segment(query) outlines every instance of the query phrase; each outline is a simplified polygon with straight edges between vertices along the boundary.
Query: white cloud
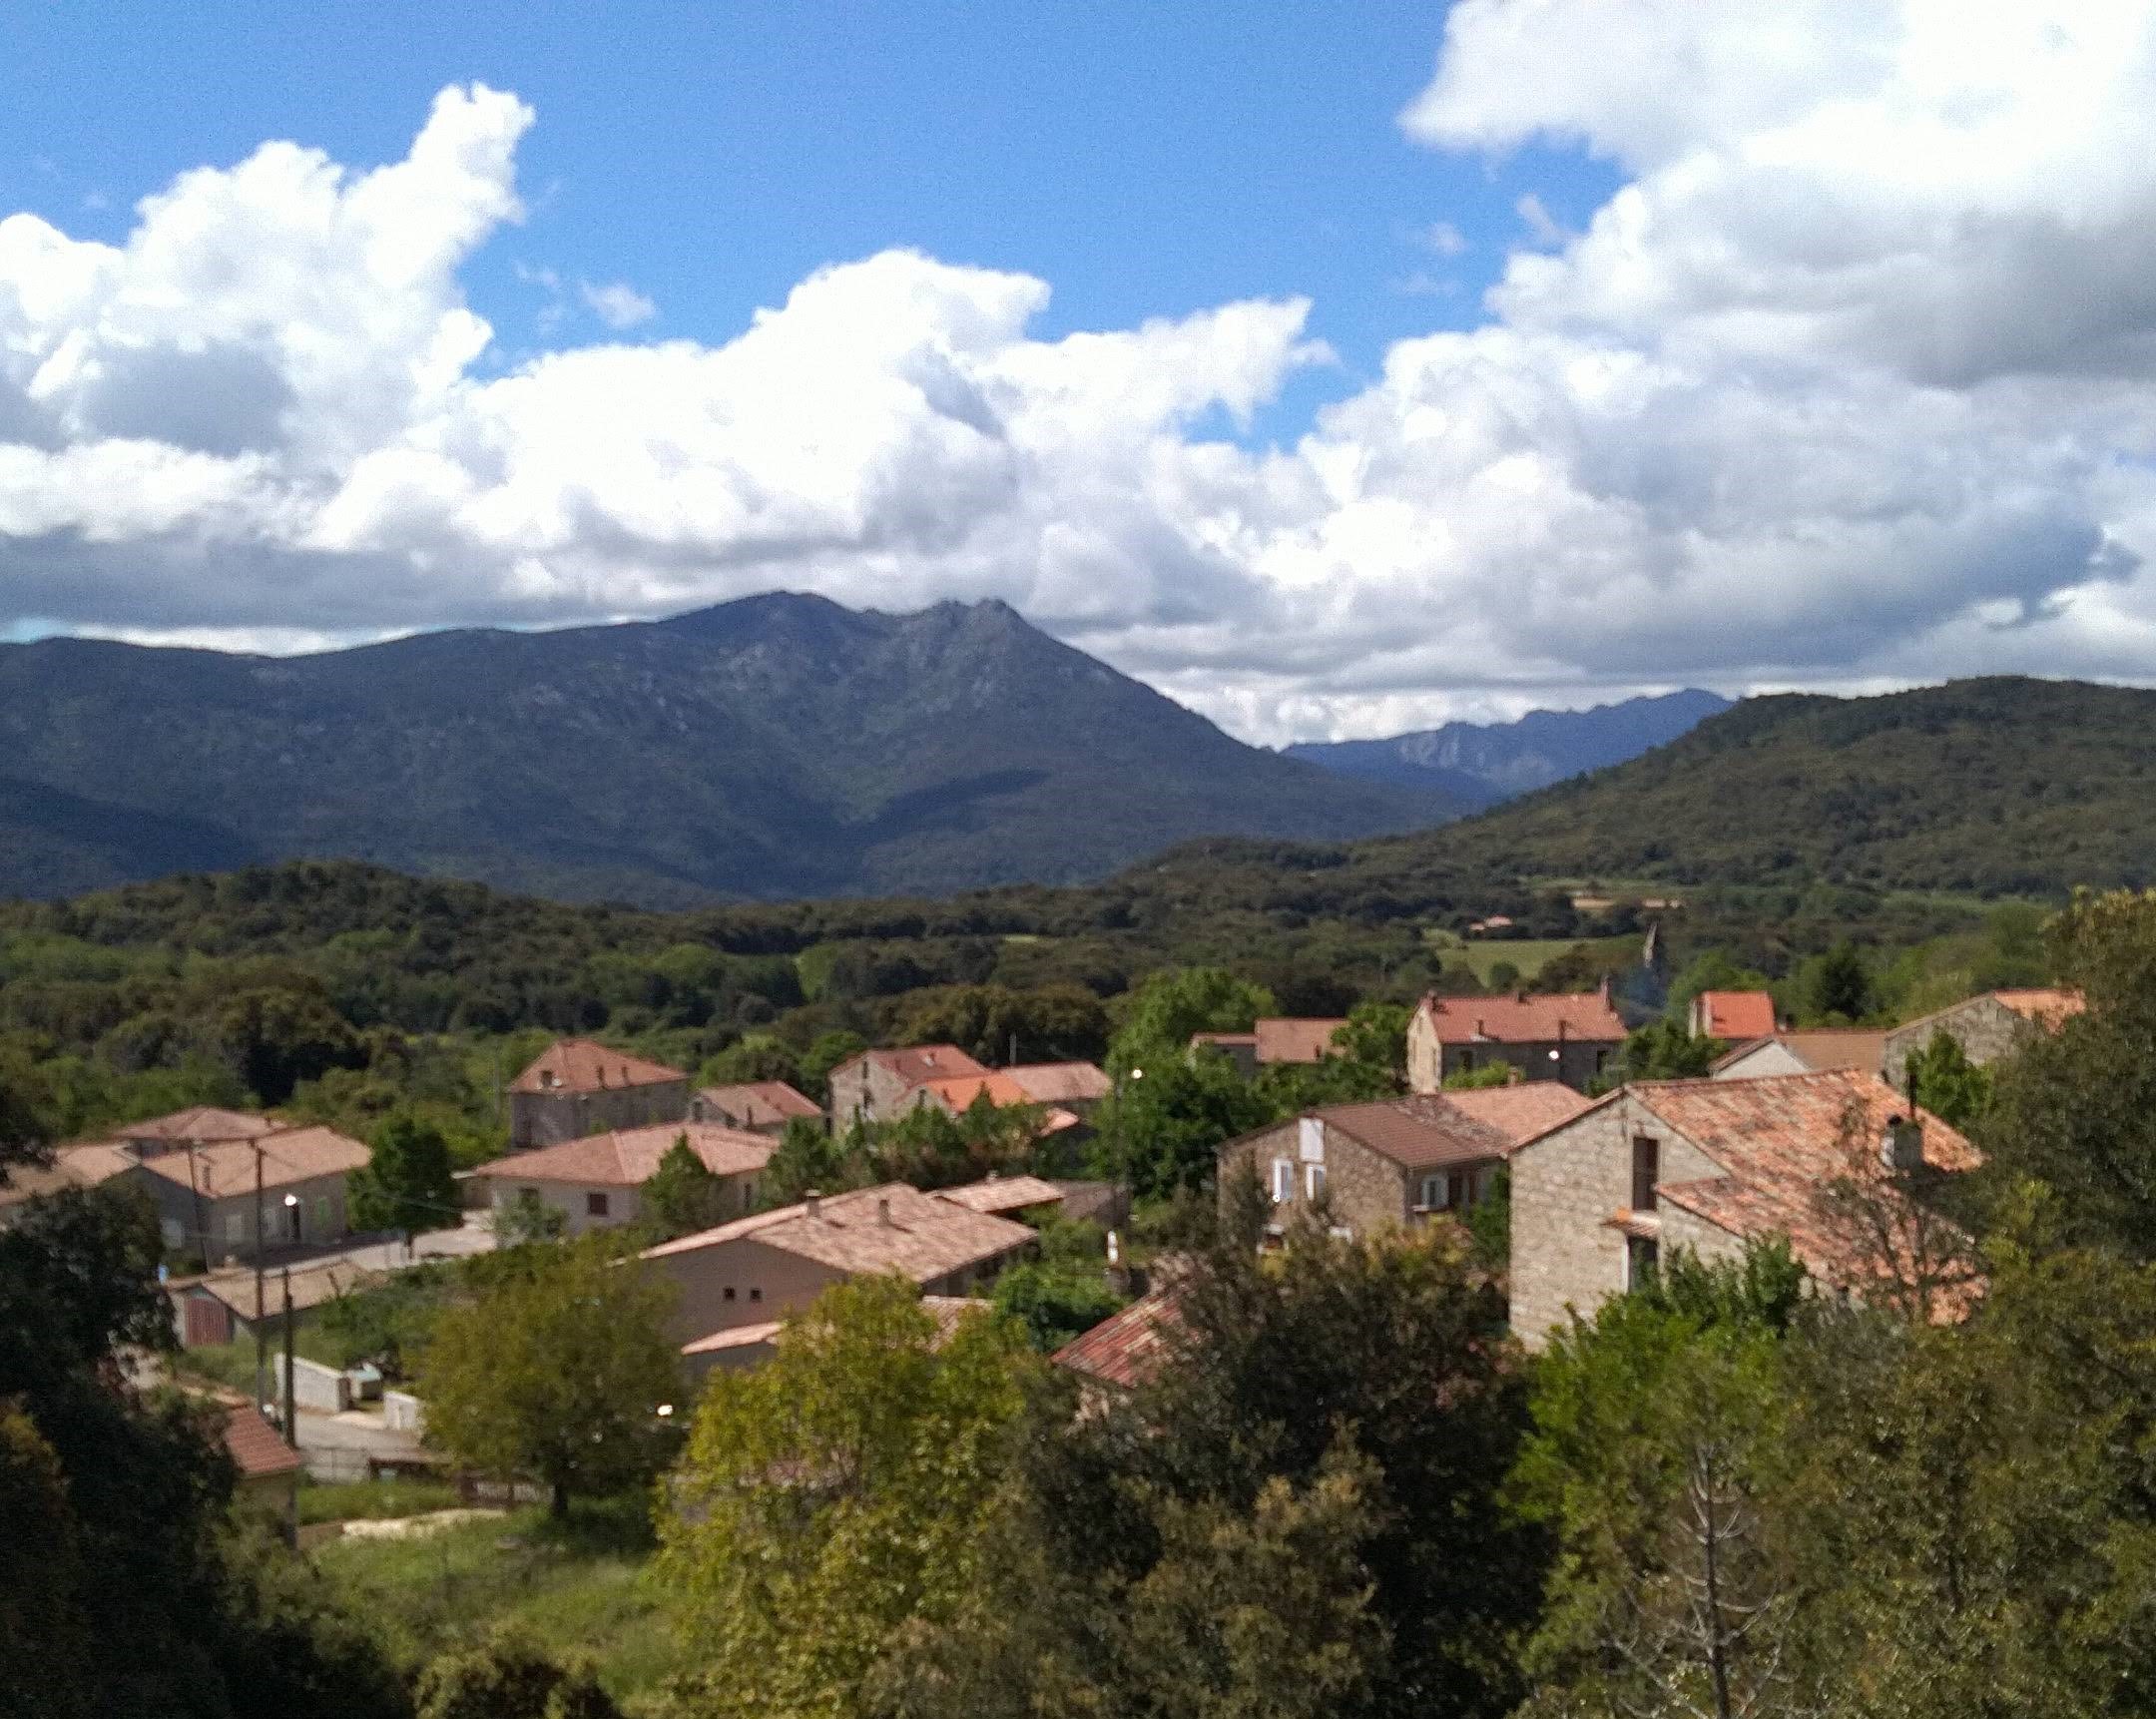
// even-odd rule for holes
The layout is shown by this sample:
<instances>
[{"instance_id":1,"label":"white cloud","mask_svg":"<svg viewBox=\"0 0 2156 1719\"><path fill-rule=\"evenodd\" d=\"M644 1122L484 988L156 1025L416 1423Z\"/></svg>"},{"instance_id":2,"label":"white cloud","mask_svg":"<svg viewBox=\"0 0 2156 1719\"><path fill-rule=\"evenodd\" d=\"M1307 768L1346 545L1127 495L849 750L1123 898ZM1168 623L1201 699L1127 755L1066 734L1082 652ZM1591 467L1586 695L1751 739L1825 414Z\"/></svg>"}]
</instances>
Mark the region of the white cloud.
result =
<instances>
[{"instance_id":1,"label":"white cloud","mask_svg":"<svg viewBox=\"0 0 2156 1719\"><path fill-rule=\"evenodd\" d=\"M625 282L597 285L581 281L579 291L586 304L611 328L623 331L657 315L657 304Z\"/></svg>"},{"instance_id":2,"label":"white cloud","mask_svg":"<svg viewBox=\"0 0 2156 1719\"><path fill-rule=\"evenodd\" d=\"M1459 228L1451 222L1439 221L1422 230L1418 238L1422 247L1438 257L1450 258L1460 256L1469 249L1469 243Z\"/></svg>"},{"instance_id":3,"label":"white cloud","mask_svg":"<svg viewBox=\"0 0 2156 1719\"><path fill-rule=\"evenodd\" d=\"M1303 300L1248 300L1134 328L1037 338L1045 283L895 251L818 271L725 344L610 340L481 371L491 332L462 299L459 266L519 211L513 154L532 114L510 95L446 90L404 162L363 174L284 143L147 198L125 246L84 245L25 215L0 224L0 621L249 643L353 636L448 622L539 624L666 612L783 585L890 608L989 594L1257 738L1387 729L1680 684L1870 686L1994 668L2156 679L2156 5L2018 7L1996 32L1933 0L1760 7L1689 0L1464 0L1450 11L1437 76L1402 121L1432 147L1497 153L1556 138L1616 162L1623 187L1572 234L1532 195L1484 326L1399 342L1374 383L1330 407L1295 446L1258 452L1204 436L1216 414L1247 422L1297 367L1330 362ZM576 296L620 329L650 313L634 288L576 283ZM1438 257L1461 237L1441 223L1417 236ZM525 271L557 306L568 293L553 271Z\"/></svg>"}]
</instances>

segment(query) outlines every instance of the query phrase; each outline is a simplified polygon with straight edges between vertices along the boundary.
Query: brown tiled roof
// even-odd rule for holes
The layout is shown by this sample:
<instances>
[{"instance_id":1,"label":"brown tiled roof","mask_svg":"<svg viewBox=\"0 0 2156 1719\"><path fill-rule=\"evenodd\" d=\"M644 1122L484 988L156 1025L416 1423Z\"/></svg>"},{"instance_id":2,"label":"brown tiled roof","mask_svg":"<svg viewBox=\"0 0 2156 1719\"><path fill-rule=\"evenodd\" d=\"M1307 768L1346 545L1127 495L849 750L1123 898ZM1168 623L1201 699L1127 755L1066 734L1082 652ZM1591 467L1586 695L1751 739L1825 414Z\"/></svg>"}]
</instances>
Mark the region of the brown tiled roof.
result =
<instances>
[{"instance_id":1,"label":"brown tiled roof","mask_svg":"<svg viewBox=\"0 0 2156 1719\"><path fill-rule=\"evenodd\" d=\"M1621 1042L1626 1035L1624 1025L1601 992L1556 995L1424 997L1417 1010L1429 1017L1440 1042L1457 1043L1486 1042L1509 1043L1554 1041L1561 1037L1592 1042Z\"/></svg>"},{"instance_id":2,"label":"brown tiled roof","mask_svg":"<svg viewBox=\"0 0 2156 1719\"><path fill-rule=\"evenodd\" d=\"M1127 1390L1148 1383L1158 1373L1168 1356L1168 1329L1176 1319L1174 1290L1162 1287L1147 1294L1054 1352L1051 1360L1092 1380Z\"/></svg>"},{"instance_id":3,"label":"brown tiled roof","mask_svg":"<svg viewBox=\"0 0 2156 1719\"><path fill-rule=\"evenodd\" d=\"M298 1451L290 1447L253 1405L243 1405L227 1409L223 1432L224 1445L243 1478L252 1480L296 1472L303 1462Z\"/></svg>"},{"instance_id":4,"label":"brown tiled roof","mask_svg":"<svg viewBox=\"0 0 2156 1719\"><path fill-rule=\"evenodd\" d=\"M687 1138L690 1149L714 1175L731 1175L759 1172L765 1167L777 1146L770 1137L718 1124L682 1121L600 1133L549 1146L512 1153L477 1167L470 1175L504 1181L545 1182L634 1188L648 1180L677 1141Z\"/></svg>"},{"instance_id":5,"label":"brown tiled roof","mask_svg":"<svg viewBox=\"0 0 2156 1719\"><path fill-rule=\"evenodd\" d=\"M203 1143L254 1138L277 1131L282 1125L266 1116L209 1106L196 1106L177 1112L111 1129L113 1139Z\"/></svg>"},{"instance_id":6,"label":"brown tiled roof","mask_svg":"<svg viewBox=\"0 0 2156 1719\"><path fill-rule=\"evenodd\" d=\"M1453 1107L1496 1130L1516 1146L1572 1118L1590 1106L1592 1100L1557 1081L1540 1081L1446 1092L1440 1095Z\"/></svg>"},{"instance_id":7,"label":"brown tiled roof","mask_svg":"<svg viewBox=\"0 0 2156 1719\"><path fill-rule=\"evenodd\" d=\"M1258 1019L1254 1024L1256 1059L1262 1065L1289 1063L1314 1063L1339 1051L1333 1040L1334 1033L1347 1024L1345 1018L1270 1017Z\"/></svg>"},{"instance_id":8,"label":"brown tiled roof","mask_svg":"<svg viewBox=\"0 0 2156 1719\"><path fill-rule=\"evenodd\" d=\"M854 1275L894 1270L921 1283L1012 1252L1037 1240L1031 1228L924 1193L900 1182L819 1199L811 1216L808 1202L754 1215L647 1250L642 1257L653 1259L699 1251L751 1236L764 1245Z\"/></svg>"},{"instance_id":9,"label":"brown tiled roof","mask_svg":"<svg viewBox=\"0 0 2156 1719\"><path fill-rule=\"evenodd\" d=\"M1095 1064L1081 1061L1011 1066L1002 1072L1021 1087L1033 1103L1070 1103L1104 1099L1112 1094L1113 1084L1109 1076Z\"/></svg>"},{"instance_id":10,"label":"brown tiled roof","mask_svg":"<svg viewBox=\"0 0 2156 1719\"><path fill-rule=\"evenodd\" d=\"M1709 990L1700 992L1697 1001L1705 1014L1705 1035L1725 1042L1773 1036L1777 1025L1773 997L1765 991L1731 991Z\"/></svg>"},{"instance_id":11,"label":"brown tiled roof","mask_svg":"<svg viewBox=\"0 0 2156 1719\"><path fill-rule=\"evenodd\" d=\"M528 1093L578 1093L687 1080L682 1071L583 1039L561 1039L549 1047L510 1083L509 1091Z\"/></svg>"},{"instance_id":12,"label":"brown tiled roof","mask_svg":"<svg viewBox=\"0 0 2156 1719\"><path fill-rule=\"evenodd\" d=\"M1885 1031L1848 1029L1790 1029L1754 1038L1719 1056L1711 1067L1719 1072L1766 1043L1780 1043L1812 1072L1851 1068L1878 1074L1884 1062Z\"/></svg>"},{"instance_id":13,"label":"brown tiled roof","mask_svg":"<svg viewBox=\"0 0 2156 1719\"><path fill-rule=\"evenodd\" d=\"M974 1183L937 1190L936 1197L954 1202L973 1211L999 1214L1062 1202L1062 1191L1053 1183L1030 1174L1005 1177L993 1177Z\"/></svg>"},{"instance_id":14,"label":"brown tiled roof","mask_svg":"<svg viewBox=\"0 0 2156 1719\"><path fill-rule=\"evenodd\" d=\"M949 1043L917 1046L868 1049L839 1064L833 1073L861 1060L872 1061L896 1076L903 1086L909 1088L934 1080L955 1076L984 1074L988 1072L984 1066L962 1049Z\"/></svg>"},{"instance_id":15,"label":"brown tiled roof","mask_svg":"<svg viewBox=\"0 0 2156 1719\"><path fill-rule=\"evenodd\" d=\"M1509 1136L1450 1102L1450 1094L1424 1094L1371 1102L1324 1107L1310 1114L1404 1168L1415 1169L1502 1159L1514 1144Z\"/></svg>"},{"instance_id":16,"label":"brown tiled roof","mask_svg":"<svg viewBox=\"0 0 2156 1719\"><path fill-rule=\"evenodd\" d=\"M818 1118L823 1113L814 1102L783 1080L709 1087L696 1094L711 1109L732 1119L741 1127L761 1127L798 1118Z\"/></svg>"},{"instance_id":17,"label":"brown tiled roof","mask_svg":"<svg viewBox=\"0 0 2156 1719\"><path fill-rule=\"evenodd\" d=\"M787 1323L782 1320L723 1329L683 1345L680 1352L684 1357L711 1354L774 1344ZM992 1310L993 1303L979 1298L934 1296L921 1296L920 1303L937 1325L935 1343L939 1345L947 1340L967 1314Z\"/></svg>"},{"instance_id":18,"label":"brown tiled roof","mask_svg":"<svg viewBox=\"0 0 2156 1719\"><path fill-rule=\"evenodd\" d=\"M1837 1183L1878 1183L1883 1175L1877 1150L1889 1121L1909 1114L1900 1096L1878 1075L1858 1070L1833 1070L1753 1079L1642 1082L1626 1088L1637 1101L1721 1166L1721 1176L1661 1184L1659 1195L1739 1237L1786 1234L1799 1258L1818 1276L1839 1285L1859 1285L1867 1275L1864 1243L1824 1197ZM1962 1135L1937 1118L1918 1110L1925 1165L1936 1171L1966 1171L1978 1165L1978 1153Z\"/></svg>"},{"instance_id":19,"label":"brown tiled roof","mask_svg":"<svg viewBox=\"0 0 2156 1719\"><path fill-rule=\"evenodd\" d=\"M2058 988L1999 989L1991 994L2012 1011L2038 1024L2053 1026L2065 1018L2086 1011L2086 998L2077 990Z\"/></svg>"},{"instance_id":20,"label":"brown tiled roof","mask_svg":"<svg viewBox=\"0 0 2156 1719\"><path fill-rule=\"evenodd\" d=\"M94 1186L137 1165L139 1161L131 1151L117 1145L89 1144L58 1149L49 1167L18 1166L6 1171L6 1180L0 1183L0 1209L20 1204L29 1200L73 1188Z\"/></svg>"},{"instance_id":21,"label":"brown tiled roof","mask_svg":"<svg viewBox=\"0 0 2156 1719\"><path fill-rule=\"evenodd\" d=\"M257 1185L257 1159L261 1158L263 1187L268 1190L328 1175L347 1173L367 1165L371 1155L368 1147L327 1127L318 1125L290 1128L253 1140L228 1140L189 1150L170 1151L142 1160L142 1168L210 1198L223 1198L253 1192Z\"/></svg>"},{"instance_id":22,"label":"brown tiled roof","mask_svg":"<svg viewBox=\"0 0 2156 1719\"><path fill-rule=\"evenodd\" d=\"M359 1267L346 1260L336 1259L290 1269L289 1280L293 1312L306 1312L349 1294L387 1282L387 1272ZM252 1268L213 1272L178 1286L202 1289L243 1318L252 1319L256 1316L256 1277ZM283 1306L284 1272L279 1268L266 1270L263 1286L263 1312L269 1317L278 1316Z\"/></svg>"}]
</instances>

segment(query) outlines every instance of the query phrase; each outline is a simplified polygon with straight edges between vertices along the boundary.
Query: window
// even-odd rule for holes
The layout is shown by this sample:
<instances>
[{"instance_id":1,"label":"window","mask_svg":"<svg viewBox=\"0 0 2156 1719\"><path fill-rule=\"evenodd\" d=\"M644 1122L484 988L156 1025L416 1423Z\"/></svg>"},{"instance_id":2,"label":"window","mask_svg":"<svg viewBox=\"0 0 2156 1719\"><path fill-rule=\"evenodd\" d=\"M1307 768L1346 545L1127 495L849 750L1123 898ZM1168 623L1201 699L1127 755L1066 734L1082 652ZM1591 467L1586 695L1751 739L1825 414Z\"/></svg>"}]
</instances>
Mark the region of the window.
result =
<instances>
[{"instance_id":1,"label":"window","mask_svg":"<svg viewBox=\"0 0 2156 1719\"><path fill-rule=\"evenodd\" d=\"M1479 1198L1481 1179L1478 1173L1470 1170L1453 1170L1425 1175L1422 1181L1422 1208L1426 1210L1460 1210L1472 1204Z\"/></svg>"},{"instance_id":2,"label":"window","mask_svg":"<svg viewBox=\"0 0 2156 1719\"><path fill-rule=\"evenodd\" d=\"M723 1300L730 1303L736 1301L737 1293L734 1286L729 1285L723 1289Z\"/></svg>"},{"instance_id":3,"label":"window","mask_svg":"<svg viewBox=\"0 0 2156 1719\"><path fill-rule=\"evenodd\" d=\"M1272 1196L1275 1204L1285 1203L1294 1197L1294 1166L1291 1161L1284 1158L1273 1160L1273 1175Z\"/></svg>"},{"instance_id":4,"label":"window","mask_svg":"<svg viewBox=\"0 0 2156 1719\"><path fill-rule=\"evenodd\" d=\"M753 1303L761 1303L763 1299L762 1289L758 1287L751 1287L749 1294L749 1300Z\"/></svg>"},{"instance_id":5,"label":"window","mask_svg":"<svg viewBox=\"0 0 2156 1719\"><path fill-rule=\"evenodd\" d=\"M1635 1236L1627 1238L1626 1271L1626 1289L1636 1290L1653 1281L1658 1271L1659 1245L1653 1238Z\"/></svg>"},{"instance_id":6,"label":"window","mask_svg":"<svg viewBox=\"0 0 2156 1719\"><path fill-rule=\"evenodd\" d=\"M1610 1053L1606 1048L1598 1048L1594 1054L1594 1070L1598 1075L1606 1070Z\"/></svg>"},{"instance_id":7,"label":"window","mask_svg":"<svg viewBox=\"0 0 2156 1719\"><path fill-rule=\"evenodd\" d=\"M1464 1049L1458 1053L1456 1068L1461 1071L1473 1071L1476 1065L1474 1050Z\"/></svg>"},{"instance_id":8,"label":"window","mask_svg":"<svg viewBox=\"0 0 2156 1719\"><path fill-rule=\"evenodd\" d=\"M1635 1136L1632 1142L1631 1209L1637 1212L1650 1212L1656 1209L1656 1185L1659 1180L1659 1141L1649 1136Z\"/></svg>"},{"instance_id":9,"label":"window","mask_svg":"<svg viewBox=\"0 0 2156 1719\"><path fill-rule=\"evenodd\" d=\"M1303 1117L1299 1124L1299 1157L1305 1164L1323 1164L1325 1160L1325 1129L1323 1121L1316 1117Z\"/></svg>"},{"instance_id":10,"label":"window","mask_svg":"<svg viewBox=\"0 0 2156 1719\"><path fill-rule=\"evenodd\" d=\"M225 1231L227 1243L236 1243L242 1241L246 1233L246 1219L244 1214L234 1210L226 1215Z\"/></svg>"},{"instance_id":11,"label":"window","mask_svg":"<svg viewBox=\"0 0 2156 1719\"><path fill-rule=\"evenodd\" d=\"M587 1192L587 1215L593 1217L604 1217L609 1215L609 1195L604 1192Z\"/></svg>"},{"instance_id":12,"label":"window","mask_svg":"<svg viewBox=\"0 0 2156 1719\"><path fill-rule=\"evenodd\" d=\"M1324 1192L1326 1184L1326 1172L1324 1164L1310 1164L1305 1166L1306 1182L1306 1197L1314 1202L1320 1198Z\"/></svg>"},{"instance_id":13,"label":"window","mask_svg":"<svg viewBox=\"0 0 2156 1719\"><path fill-rule=\"evenodd\" d=\"M1431 1174L1422 1178L1420 1205L1425 1210L1435 1210L1443 1208L1447 1203L1446 1178L1440 1174Z\"/></svg>"}]
</instances>

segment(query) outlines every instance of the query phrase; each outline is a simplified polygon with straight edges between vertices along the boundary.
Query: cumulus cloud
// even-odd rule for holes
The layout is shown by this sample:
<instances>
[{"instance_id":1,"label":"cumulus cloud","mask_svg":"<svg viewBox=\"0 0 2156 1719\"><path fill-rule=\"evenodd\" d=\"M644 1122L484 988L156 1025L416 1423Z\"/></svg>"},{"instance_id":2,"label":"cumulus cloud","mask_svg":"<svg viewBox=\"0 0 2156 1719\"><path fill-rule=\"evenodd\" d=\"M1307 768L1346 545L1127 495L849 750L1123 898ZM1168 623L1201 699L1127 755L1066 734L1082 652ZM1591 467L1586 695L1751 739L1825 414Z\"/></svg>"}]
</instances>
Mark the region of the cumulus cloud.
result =
<instances>
[{"instance_id":1,"label":"cumulus cloud","mask_svg":"<svg viewBox=\"0 0 2156 1719\"><path fill-rule=\"evenodd\" d=\"M533 114L510 94L445 90L403 162L360 174L281 142L146 198L124 246L84 244L27 215L0 220L0 586L10 619L139 636L287 644L449 623L546 624L663 612L782 586L889 608L990 594L1255 738L1368 732L1679 684L1870 687L1997 668L2156 679L2156 453L2148 427L2156 310L2156 3L2004 8L1996 31L1932 0L1702 4L1697 0L1462 0L1450 10L1436 75L1401 124L1430 148L1497 155L1548 143L1612 160L1624 183L1575 233L1532 200L1481 326L1398 342L1374 382L1325 408L1293 446L1252 450L1207 428L1252 419L1297 368L1330 362L1305 300L1245 300L1128 328L1039 337L1047 283L896 251L820 270L725 343L622 339L552 350L503 370L457 283L462 263L520 213L513 158ZM628 285L577 283L576 297L620 333L654 312ZM1457 255L1461 236L1441 222L1420 233L1436 256ZM559 277L526 271L560 304Z\"/></svg>"}]
</instances>

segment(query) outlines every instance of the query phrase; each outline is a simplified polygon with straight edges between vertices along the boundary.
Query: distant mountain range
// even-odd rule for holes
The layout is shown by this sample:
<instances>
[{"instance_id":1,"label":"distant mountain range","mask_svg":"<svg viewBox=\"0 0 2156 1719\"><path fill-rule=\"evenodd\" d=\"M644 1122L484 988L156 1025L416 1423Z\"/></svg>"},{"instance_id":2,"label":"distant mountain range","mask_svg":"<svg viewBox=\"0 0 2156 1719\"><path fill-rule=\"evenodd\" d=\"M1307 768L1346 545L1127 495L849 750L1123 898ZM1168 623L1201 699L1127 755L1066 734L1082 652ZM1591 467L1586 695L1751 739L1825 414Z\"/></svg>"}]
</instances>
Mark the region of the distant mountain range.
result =
<instances>
[{"instance_id":1,"label":"distant mountain range","mask_svg":"<svg viewBox=\"0 0 2156 1719\"><path fill-rule=\"evenodd\" d=\"M1292 744L1285 753L1346 777L1396 787L1434 790L1468 807L1485 808L1567 779L1625 762L1685 735L1703 721L1731 708L1732 701L1708 691L1690 689L1662 696L1637 698L1578 712L1535 711L1512 723L1484 725L1458 723L1381 740Z\"/></svg>"},{"instance_id":2,"label":"distant mountain range","mask_svg":"<svg viewBox=\"0 0 2156 1719\"><path fill-rule=\"evenodd\" d=\"M849 893L945 893L975 885L1095 878L1184 839L1222 834L1329 841L1432 825L1468 807L1441 787L1355 781L1236 741L1198 715L1037 630L1003 603L944 604L910 616L851 611L818 598L774 593L663 621L534 634L459 630L307 657L277 659L69 639L0 647L0 894L55 895L156 876L307 857L341 857L570 900L615 898L650 905Z\"/></svg>"}]
</instances>

